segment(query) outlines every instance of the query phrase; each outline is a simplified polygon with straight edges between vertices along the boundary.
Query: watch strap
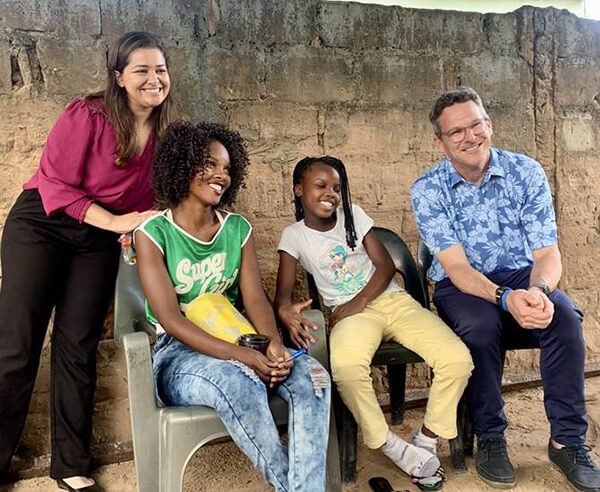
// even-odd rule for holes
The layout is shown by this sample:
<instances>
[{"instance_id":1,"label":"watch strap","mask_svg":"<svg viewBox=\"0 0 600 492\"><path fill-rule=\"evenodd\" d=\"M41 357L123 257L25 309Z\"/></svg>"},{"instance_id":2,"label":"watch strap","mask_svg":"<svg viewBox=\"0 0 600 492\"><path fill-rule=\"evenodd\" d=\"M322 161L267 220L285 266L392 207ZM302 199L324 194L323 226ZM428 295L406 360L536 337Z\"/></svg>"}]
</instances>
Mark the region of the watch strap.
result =
<instances>
[{"instance_id":1,"label":"watch strap","mask_svg":"<svg viewBox=\"0 0 600 492\"><path fill-rule=\"evenodd\" d=\"M499 308L504 310L503 303L503 297L506 291L510 291L513 290L508 287L504 286L500 286L496 289L495 294L495 296L496 304Z\"/></svg>"}]
</instances>

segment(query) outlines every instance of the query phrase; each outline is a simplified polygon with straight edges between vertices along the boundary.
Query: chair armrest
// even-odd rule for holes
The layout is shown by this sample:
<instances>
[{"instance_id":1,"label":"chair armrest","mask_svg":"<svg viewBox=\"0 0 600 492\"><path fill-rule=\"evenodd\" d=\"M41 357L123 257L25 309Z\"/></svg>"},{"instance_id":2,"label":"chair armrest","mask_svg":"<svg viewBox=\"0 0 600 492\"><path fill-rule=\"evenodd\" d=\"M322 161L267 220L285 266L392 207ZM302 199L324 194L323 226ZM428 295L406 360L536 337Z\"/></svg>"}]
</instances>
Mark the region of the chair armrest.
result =
<instances>
[{"instance_id":1,"label":"chair armrest","mask_svg":"<svg viewBox=\"0 0 600 492\"><path fill-rule=\"evenodd\" d=\"M147 334L143 332L132 332L124 334L122 341L127 370L127 380L133 447L138 487L139 491L157 491L159 479L159 428L160 412L155 401L149 340Z\"/></svg>"},{"instance_id":2,"label":"chair armrest","mask_svg":"<svg viewBox=\"0 0 600 492\"><path fill-rule=\"evenodd\" d=\"M144 318L135 318L127 320L127 323L123 322L123 324L118 325L115 322L115 332L114 339L117 346L122 346L124 343L124 336L139 332L143 333L148 336L150 343L154 343L157 337L156 328L147 318L143 317Z\"/></svg>"},{"instance_id":3,"label":"chair armrest","mask_svg":"<svg viewBox=\"0 0 600 492\"><path fill-rule=\"evenodd\" d=\"M131 414L132 416L132 427L134 424L134 419L149 426L148 419L153 418L153 414L158 418L158 410L156 406L149 339L147 334L143 332L127 333L122 339L127 370L127 380Z\"/></svg>"},{"instance_id":4,"label":"chair armrest","mask_svg":"<svg viewBox=\"0 0 600 492\"><path fill-rule=\"evenodd\" d=\"M302 315L316 325L318 329L315 331L311 331L311 335L315 338L316 342L310 346L310 355L316 359L330 372L329 359L329 355L327 335L326 324L323 314L320 310L312 309L310 310L303 311Z\"/></svg>"}]
</instances>

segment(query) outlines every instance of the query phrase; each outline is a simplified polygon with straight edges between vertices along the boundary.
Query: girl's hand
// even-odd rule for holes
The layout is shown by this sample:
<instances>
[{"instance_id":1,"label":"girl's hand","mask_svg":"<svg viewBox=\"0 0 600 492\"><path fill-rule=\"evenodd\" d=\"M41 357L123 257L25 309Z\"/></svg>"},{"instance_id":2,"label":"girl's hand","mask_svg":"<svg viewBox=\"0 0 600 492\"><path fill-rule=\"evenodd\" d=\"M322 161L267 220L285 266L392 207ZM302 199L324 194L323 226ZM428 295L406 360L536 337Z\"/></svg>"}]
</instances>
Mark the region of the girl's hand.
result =
<instances>
[{"instance_id":1,"label":"girl's hand","mask_svg":"<svg viewBox=\"0 0 600 492\"><path fill-rule=\"evenodd\" d=\"M159 213L159 211L153 210L149 210L142 212L133 212L121 215L114 215L110 222L108 229L117 233L127 233L133 230L146 220L151 217Z\"/></svg>"},{"instance_id":2,"label":"girl's hand","mask_svg":"<svg viewBox=\"0 0 600 492\"><path fill-rule=\"evenodd\" d=\"M312 299L307 300L280 308L278 314L281 321L289 331L291 336L292 341L298 348L309 348L308 343L315 343L316 341L309 331L309 329L316 330L318 329L316 325L301 315L301 312L311 306Z\"/></svg>"},{"instance_id":3,"label":"girl's hand","mask_svg":"<svg viewBox=\"0 0 600 492\"><path fill-rule=\"evenodd\" d=\"M283 362L291 356L291 355L283 345L277 340L272 340L267 349L267 357L272 364L275 364L276 369L272 373L269 383L269 387L273 387L278 383L285 380L288 377L293 366L293 361Z\"/></svg>"},{"instance_id":4,"label":"girl's hand","mask_svg":"<svg viewBox=\"0 0 600 492\"><path fill-rule=\"evenodd\" d=\"M330 321L330 327L332 328L340 321L345 318L361 312L362 312L368 303L367 299L359 295L358 295L346 303L337 306L333 312Z\"/></svg>"},{"instance_id":5,"label":"girl's hand","mask_svg":"<svg viewBox=\"0 0 600 492\"><path fill-rule=\"evenodd\" d=\"M276 371L278 364L269 360L270 359L257 350L245 347L239 347L240 353L237 358L243 363L254 371L265 384L269 384Z\"/></svg>"}]
</instances>

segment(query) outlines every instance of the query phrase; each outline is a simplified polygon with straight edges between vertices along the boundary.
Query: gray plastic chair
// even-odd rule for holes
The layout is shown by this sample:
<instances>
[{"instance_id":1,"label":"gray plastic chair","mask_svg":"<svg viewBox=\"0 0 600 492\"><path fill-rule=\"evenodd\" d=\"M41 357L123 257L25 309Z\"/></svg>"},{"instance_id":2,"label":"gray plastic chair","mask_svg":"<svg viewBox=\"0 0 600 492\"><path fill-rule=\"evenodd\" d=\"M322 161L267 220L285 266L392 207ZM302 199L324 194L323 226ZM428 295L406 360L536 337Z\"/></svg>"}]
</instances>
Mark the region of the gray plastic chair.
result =
<instances>
[{"instance_id":1,"label":"gray plastic chair","mask_svg":"<svg viewBox=\"0 0 600 492\"><path fill-rule=\"evenodd\" d=\"M155 399L149 338L155 337L154 327L146 320L143 294L136 265L126 265L121 258L116 286L114 335L116 343L122 345L127 368L128 388L134 455L138 488L139 492L181 492L186 465L196 450L210 441L228 435L226 428L213 409L203 406L179 407L159 407ZM336 428L332 411L327 461L327 491L341 491L341 485ZM314 336L319 341L311 347L311 355L328 368L325 325L322 315L319 311L310 311L305 314L321 328ZM287 404L277 396L271 399L271 409L278 426L287 423Z\"/></svg>"}]
</instances>

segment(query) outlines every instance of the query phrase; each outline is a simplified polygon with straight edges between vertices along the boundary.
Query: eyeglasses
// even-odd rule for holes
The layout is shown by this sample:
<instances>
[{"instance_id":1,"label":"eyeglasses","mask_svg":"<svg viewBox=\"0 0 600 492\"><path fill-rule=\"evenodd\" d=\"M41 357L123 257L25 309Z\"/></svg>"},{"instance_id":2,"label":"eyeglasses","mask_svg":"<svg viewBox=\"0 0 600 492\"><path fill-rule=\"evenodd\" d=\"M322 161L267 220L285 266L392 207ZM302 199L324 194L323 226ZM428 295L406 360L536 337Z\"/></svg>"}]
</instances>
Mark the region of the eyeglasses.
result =
<instances>
[{"instance_id":1,"label":"eyeglasses","mask_svg":"<svg viewBox=\"0 0 600 492\"><path fill-rule=\"evenodd\" d=\"M477 120L470 125L465 127L456 128L448 132L441 132L441 135L448 137L452 142L457 143L461 142L465 139L467 130L471 131L473 135L478 136L482 135L487 130L488 126L487 124L488 120L487 118Z\"/></svg>"}]
</instances>

